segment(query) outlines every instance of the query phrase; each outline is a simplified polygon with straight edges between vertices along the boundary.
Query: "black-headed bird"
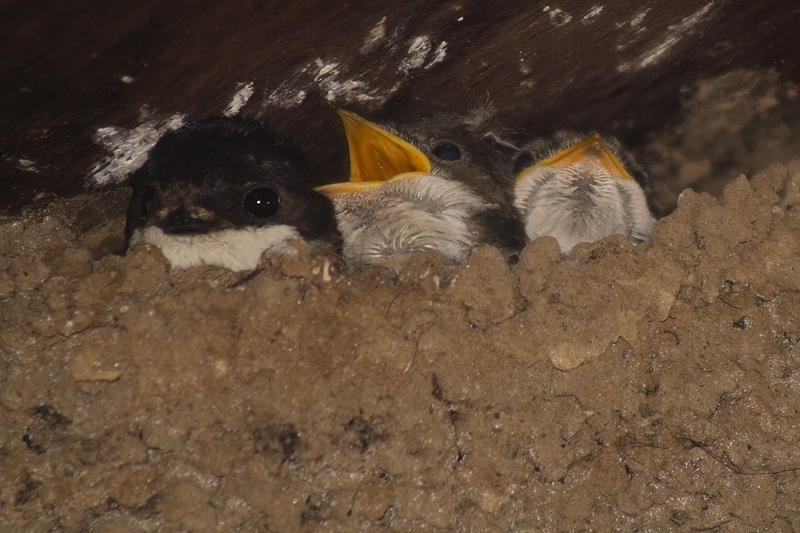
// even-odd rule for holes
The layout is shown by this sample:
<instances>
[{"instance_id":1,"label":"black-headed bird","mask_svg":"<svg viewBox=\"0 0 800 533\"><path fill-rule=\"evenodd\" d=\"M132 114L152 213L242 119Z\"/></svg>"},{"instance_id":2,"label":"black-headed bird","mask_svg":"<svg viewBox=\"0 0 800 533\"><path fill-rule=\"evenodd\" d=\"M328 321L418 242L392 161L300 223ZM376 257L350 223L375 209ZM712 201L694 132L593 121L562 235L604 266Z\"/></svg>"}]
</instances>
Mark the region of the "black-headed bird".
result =
<instances>
[{"instance_id":1,"label":"black-headed bird","mask_svg":"<svg viewBox=\"0 0 800 533\"><path fill-rule=\"evenodd\" d=\"M228 117L188 122L180 128L164 135L152 149L145 164L130 176L129 183L133 190L127 213L126 238L129 248L143 242L158 246L173 268L185 268L201 265L217 265L236 271L255 269L264 250L286 250L289 239L300 239L327 248L336 248L339 242L333 206L327 198L313 190L308 166L301 151L262 123L237 117Z\"/></svg>"}]
</instances>

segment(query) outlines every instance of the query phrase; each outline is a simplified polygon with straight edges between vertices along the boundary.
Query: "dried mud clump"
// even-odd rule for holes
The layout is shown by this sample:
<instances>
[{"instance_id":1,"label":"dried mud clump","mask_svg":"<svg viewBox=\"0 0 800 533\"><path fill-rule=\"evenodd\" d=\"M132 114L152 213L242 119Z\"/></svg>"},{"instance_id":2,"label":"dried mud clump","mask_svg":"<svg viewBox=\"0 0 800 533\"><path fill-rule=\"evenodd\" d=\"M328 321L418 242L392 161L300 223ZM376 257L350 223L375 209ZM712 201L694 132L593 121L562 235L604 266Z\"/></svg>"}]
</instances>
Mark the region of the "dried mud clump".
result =
<instances>
[{"instance_id":1,"label":"dried mud clump","mask_svg":"<svg viewBox=\"0 0 800 533\"><path fill-rule=\"evenodd\" d=\"M800 214L800 162L730 182L720 198L685 191L675 212L658 224L652 242L637 246L613 237L561 257L553 239L537 239L510 268L495 248L477 248L464 268L447 268L437 255L421 255L397 276L379 269L349 274L334 257L312 256L302 247L290 258L266 258L260 270L246 276L206 267L171 273L159 251L142 246L124 257L107 253L117 247L122 222L109 207L124 200L108 194L53 201L43 209L0 221L0 520L7 531L437 531L646 530L792 531L800 529Z\"/></svg>"}]
</instances>

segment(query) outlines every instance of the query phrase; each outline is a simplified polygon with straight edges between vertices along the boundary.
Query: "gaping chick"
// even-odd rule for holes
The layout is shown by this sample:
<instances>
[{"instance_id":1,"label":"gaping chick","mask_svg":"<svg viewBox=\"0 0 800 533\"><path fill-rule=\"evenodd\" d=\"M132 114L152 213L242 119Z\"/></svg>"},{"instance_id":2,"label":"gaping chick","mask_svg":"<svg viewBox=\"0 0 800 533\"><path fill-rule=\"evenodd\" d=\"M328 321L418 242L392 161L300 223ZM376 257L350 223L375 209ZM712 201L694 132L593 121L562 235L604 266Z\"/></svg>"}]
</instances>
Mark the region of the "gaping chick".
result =
<instances>
[{"instance_id":1,"label":"gaping chick","mask_svg":"<svg viewBox=\"0 0 800 533\"><path fill-rule=\"evenodd\" d=\"M186 268L199 265L217 265L236 271L255 269L264 250L284 250L289 239L303 239L314 245L333 247L339 242L333 206L328 199L313 190L308 166L301 151L261 123L236 117L190 121L180 128L164 135L153 148L145 165L130 176L129 182L134 191L127 212L126 238L129 248L143 242L158 246L173 268Z\"/></svg>"},{"instance_id":2,"label":"gaping chick","mask_svg":"<svg viewBox=\"0 0 800 533\"><path fill-rule=\"evenodd\" d=\"M350 160L350 181L323 186L316 189L329 197L335 205L339 229L343 238L343 256L352 266L381 265L397 269L410 254L428 250L437 250L453 263L464 262L473 247L484 243L493 244L508 254L518 251L524 244L524 234L518 215L513 208L509 173L499 169L504 159L466 125L454 117L442 117L421 121L396 129L377 125L351 112L339 111L347 135Z\"/></svg>"},{"instance_id":3,"label":"gaping chick","mask_svg":"<svg viewBox=\"0 0 800 533\"><path fill-rule=\"evenodd\" d=\"M536 141L527 146L518 158L515 167L519 171L514 189L514 204L522 216L527 237L531 240L541 236L552 236L557 240L563 253L568 253L577 243L597 241L612 234L622 234L635 243L648 240L656 220L649 208L644 190L639 182L644 180L643 173L615 138L603 138L597 134L583 136L568 132L560 132L554 138Z\"/></svg>"}]
</instances>

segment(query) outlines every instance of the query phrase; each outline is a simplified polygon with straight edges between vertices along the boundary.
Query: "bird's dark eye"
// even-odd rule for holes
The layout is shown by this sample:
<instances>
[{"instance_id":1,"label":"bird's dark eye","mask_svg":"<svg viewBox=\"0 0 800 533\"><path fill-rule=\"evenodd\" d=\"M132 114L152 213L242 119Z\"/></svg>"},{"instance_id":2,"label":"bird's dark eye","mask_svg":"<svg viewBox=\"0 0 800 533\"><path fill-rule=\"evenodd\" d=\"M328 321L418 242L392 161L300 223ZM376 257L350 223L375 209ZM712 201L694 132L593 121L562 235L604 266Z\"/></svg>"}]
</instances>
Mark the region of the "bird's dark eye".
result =
<instances>
[{"instance_id":1,"label":"bird's dark eye","mask_svg":"<svg viewBox=\"0 0 800 533\"><path fill-rule=\"evenodd\" d=\"M141 213L143 216L147 216L153 213L158 208L159 202L159 196L157 191L152 187L146 186L141 193L140 202Z\"/></svg>"},{"instance_id":2,"label":"bird's dark eye","mask_svg":"<svg viewBox=\"0 0 800 533\"><path fill-rule=\"evenodd\" d=\"M458 147L451 143L443 143L436 146L433 150L433 154L438 158L443 160L452 161L459 160L461 157L461 151Z\"/></svg>"},{"instance_id":3,"label":"bird's dark eye","mask_svg":"<svg viewBox=\"0 0 800 533\"><path fill-rule=\"evenodd\" d=\"M277 210L279 206L279 196L273 189L266 187L258 187L248 192L243 199L243 209L253 216L261 218L268 217L274 214Z\"/></svg>"}]
</instances>

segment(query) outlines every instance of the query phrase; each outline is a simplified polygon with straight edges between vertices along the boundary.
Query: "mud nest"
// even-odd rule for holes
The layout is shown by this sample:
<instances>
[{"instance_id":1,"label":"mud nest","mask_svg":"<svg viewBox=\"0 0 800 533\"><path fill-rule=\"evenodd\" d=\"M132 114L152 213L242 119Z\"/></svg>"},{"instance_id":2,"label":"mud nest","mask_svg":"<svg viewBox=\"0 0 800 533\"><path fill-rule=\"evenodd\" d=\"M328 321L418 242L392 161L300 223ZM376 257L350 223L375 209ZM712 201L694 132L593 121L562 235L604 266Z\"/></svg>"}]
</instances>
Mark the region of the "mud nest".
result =
<instances>
[{"instance_id":1,"label":"mud nest","mask_svg":"<svg viewBox=\"0 0 800 533\"><path fill-rule=\"evenodd\" d=\"M465 267L447 267L437 255L421 255L397 276L381 269L347 273L334 257L310 255L301 245L290 258L264 258L260 270L246 276L208 267L172 273L158 250L143 246L123 257L111 254L122 231L122 220L109 215L125 195L106 193L57 200L0 224L3 263L0 273L0 521L8 531L232 531L363 530L416 531L665 530L782 531L800 528L800 214L800 161L731 182L719 198L685 191L675 212L658 223L652 242L636 246L616 237L581 246L563 258L554 239L534 240L510 268L493 247L476 248Z\"/></svg>"}]
</instances>

